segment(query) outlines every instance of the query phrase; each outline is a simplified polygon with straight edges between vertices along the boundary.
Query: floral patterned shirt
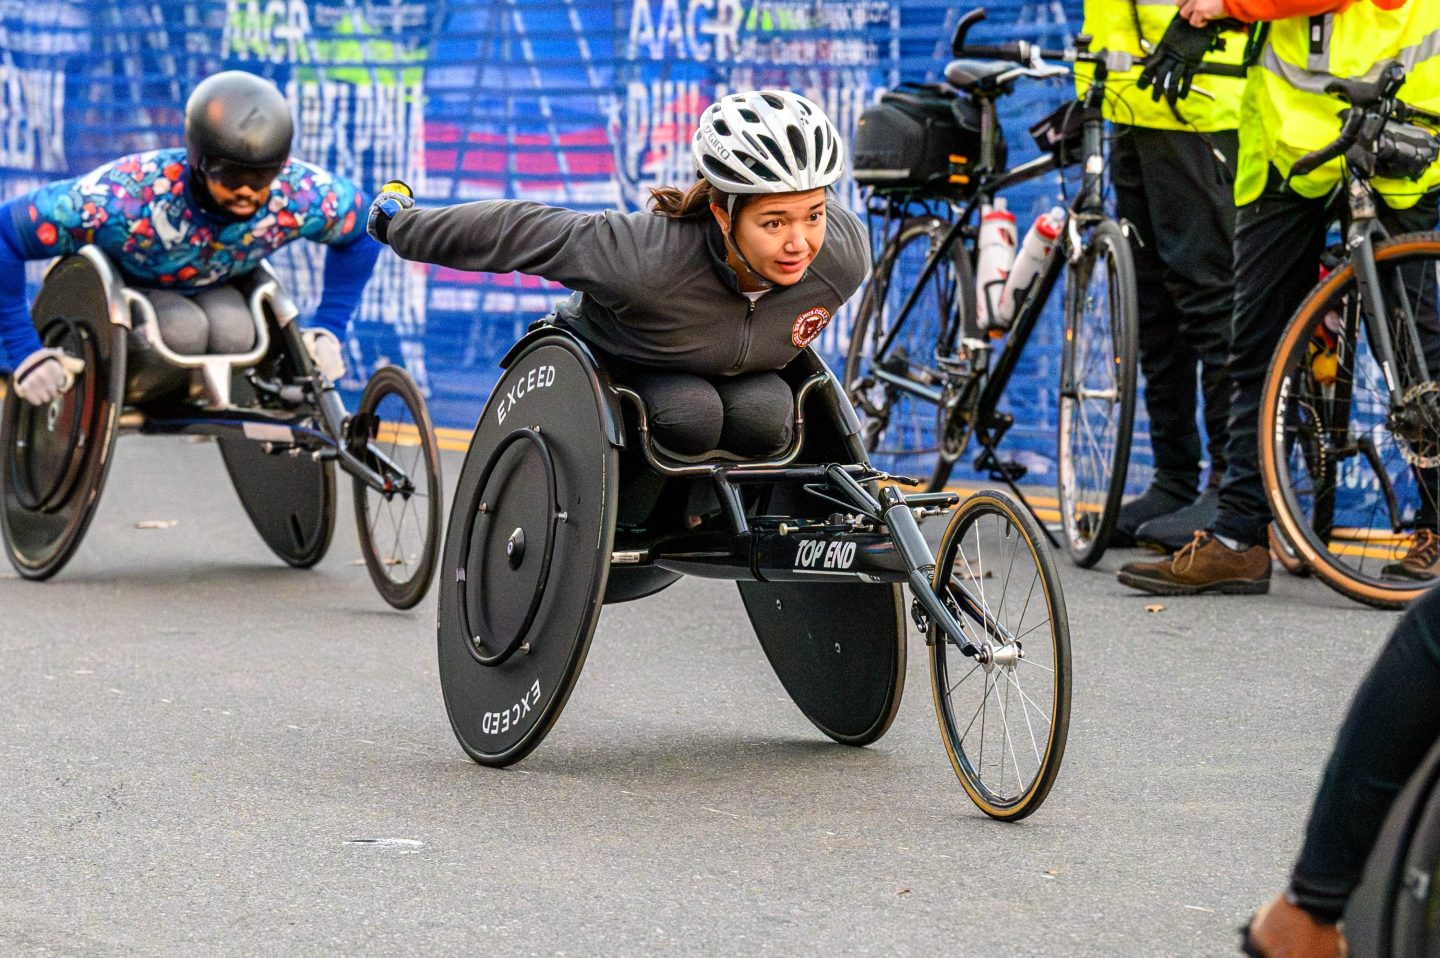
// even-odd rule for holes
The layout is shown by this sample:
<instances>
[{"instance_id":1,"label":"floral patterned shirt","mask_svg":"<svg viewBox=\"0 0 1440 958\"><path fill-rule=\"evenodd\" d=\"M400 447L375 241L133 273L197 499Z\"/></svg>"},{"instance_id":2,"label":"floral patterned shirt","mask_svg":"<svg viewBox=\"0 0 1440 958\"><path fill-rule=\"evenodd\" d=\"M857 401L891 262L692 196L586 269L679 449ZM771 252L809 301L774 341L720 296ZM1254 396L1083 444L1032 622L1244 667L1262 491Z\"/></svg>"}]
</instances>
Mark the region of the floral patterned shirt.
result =
<instances>
[{"instance_id":1,"label":"floral patterned shirt","mask_svg":"<svg viewBox=\"0 0 1440 958\"><path fill-rule=\"evenodd\" d=\"M249 219L238 220L202 209L189 188L190 170L184 149L167 149L125 156L83 175L50 183L0 205L0 346L0 372L41 347L26 306L23 262L71 254L90 243L105 251L129 286L195 291L247 273L281 247L300 238L328 244L322 297L310 321L343 337L381 247L365 233L366 196L353 181L292 159L273 183L267 204Z\"/></svg>"},{"instance_id":2,"label":"floral patterned shirt","mask_svg":"<svg viewBox=\"0 0 1440 958\"><path fill-rule=\"evenodd\" d=\"M26 259L71 254L84 244L95 244L108 254L129 281L147 287L197 289L210 286L251 270L280 247L301 238L341 246L364 234L364 196L354 183L300 161L289 161L274 184L267 204L248 220L234 221L199 208L188 188L190 169L183 149L166 149L122 157L83 176L51 183L32 192L14 211Z\"/></svg>"}]
</instances>

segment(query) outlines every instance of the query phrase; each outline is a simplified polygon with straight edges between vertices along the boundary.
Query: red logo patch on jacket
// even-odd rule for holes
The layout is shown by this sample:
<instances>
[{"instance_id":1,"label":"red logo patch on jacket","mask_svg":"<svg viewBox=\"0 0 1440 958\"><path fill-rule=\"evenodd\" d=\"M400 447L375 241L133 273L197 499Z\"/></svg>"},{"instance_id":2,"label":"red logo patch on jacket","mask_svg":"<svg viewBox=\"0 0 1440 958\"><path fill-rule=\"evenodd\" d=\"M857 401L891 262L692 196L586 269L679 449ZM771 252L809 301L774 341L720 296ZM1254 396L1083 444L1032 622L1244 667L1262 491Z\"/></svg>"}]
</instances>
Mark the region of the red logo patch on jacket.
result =
<instances>
[{"instance_id":1,"label":"red logo patch on jacket","mask_svg":"<svg viewBox=\"0 0 1440 958\"><path fill-rule=\"evenodd\" d=\"M823 307L815 307L806 311L796 318L792 328L792 343L798 348L804 348L812 342L831 320L831 314Z\"/></svg>"}]
</instances>

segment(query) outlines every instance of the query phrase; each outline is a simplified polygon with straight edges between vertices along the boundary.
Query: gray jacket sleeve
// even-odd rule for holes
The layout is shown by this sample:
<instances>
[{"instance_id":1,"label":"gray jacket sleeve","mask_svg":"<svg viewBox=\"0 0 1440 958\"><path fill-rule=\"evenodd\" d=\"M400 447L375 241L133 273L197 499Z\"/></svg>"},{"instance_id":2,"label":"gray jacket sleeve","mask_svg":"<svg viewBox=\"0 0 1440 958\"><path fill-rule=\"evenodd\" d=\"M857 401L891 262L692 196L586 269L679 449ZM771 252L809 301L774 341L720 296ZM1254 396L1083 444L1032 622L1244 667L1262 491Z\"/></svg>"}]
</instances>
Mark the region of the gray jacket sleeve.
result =
<instances>
[{"instance_id":1,"label":"gray jacket sleeve","mask_svg":"<svg viewBox=\"0 0 1440 958\"><path fill-rule=\"evenodd\" d=\"M517 271L551 280L574 290L593 294L620 294L631 283L648 274L656 263L656 249L644 250L643 225L617 211L583 213L526 201L488 200L434 209L410 208L398 212L389 226L387 238L394 251L404 259L426 262L462 270L501 273Z\"/></svg>"}]
</instances>

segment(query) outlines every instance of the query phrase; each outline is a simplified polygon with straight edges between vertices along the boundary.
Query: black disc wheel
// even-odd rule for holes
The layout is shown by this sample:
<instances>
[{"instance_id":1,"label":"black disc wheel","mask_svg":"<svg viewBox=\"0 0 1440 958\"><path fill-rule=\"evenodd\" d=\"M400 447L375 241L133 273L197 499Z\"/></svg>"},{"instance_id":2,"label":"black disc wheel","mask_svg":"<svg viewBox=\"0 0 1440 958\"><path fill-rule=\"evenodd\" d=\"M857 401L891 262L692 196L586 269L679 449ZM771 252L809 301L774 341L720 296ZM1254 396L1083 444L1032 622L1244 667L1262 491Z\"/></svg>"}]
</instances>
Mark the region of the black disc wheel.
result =
<instances>
[{"instance_id":1,"label":"black disc wheel","mask_svg":"<svg viewBox=\"0 0 1440 958\"><path fill-rule=\"evenodd\" d=\"M1432 586L1440 496L1440 352L1437 280L1440 276L1440 233L1403 235L1375 246L1377 273L1389 313L1383 321L1394 344L1395 368L1383 371L1374 351L1353 268L1348 263L1331 273L1301 305L1281 335L1265 380L1260 415L1260 462L1265 489L1280 537L1318 578L1344 595L1377 607L1402 608Z\"/></svg>"},{"instance_id":2,"label":"black disc wheel","mask_svg":"<svg viewBox=\"0 0 1440 958\"><path fill-rule=\"evenodd\" d=\"M108 470L124 378L123 328L111 326L107 319L94 323L56 317L40 330L44 345L62 350L86 364L69 389L50 403L37 407L13 395L6 399L0 424L0 490L3 494L3 534L8 556L15 569L25 578L43 580L59 572L76 551L95 512Z\"/></svg>"},{"instance_id":3,"label":"black disc wheel","mask_svg":"<svg viewBox=\"0 0 1440 958\"><path fill-rule=\"evenodd\" d=\"M1027 511L1002 492L982 491L963 501L950 520L941 541L931 586L944 600L981 656L969 657L932 623L929 633L932 690L944 742L953 767L967 794L982 811L996 819L1017 820L1032 814L1046 799L1059 771L1067 740L1071 691L1068 620L1058 575L1041 530Z\"/></svg>"},{"instance_id":4,"label":"black disc wheel","mask_svg":"<svg viewBox=\"0 0 1440 958\"><path fill-rule=\"evenodd\" d=\"M366 386L351 425L350 449L376 474L384 479L383 491L357 477L353 479L355 519L365 563L375 587L387 603L398 609L410 609L423 599L432 580L440 548L443 493L438 442L423 398L413 379L401 368L390 366L379 368Z\"/></svg>"},{"instance_id":5,"label":"black disc wheel","mask_svg":"<svg viewBox=\"0 0 1440 958\"><path fill-rule=\"evenodd\" d=\"M872 464L885 473L918 478L927 489L942 489L964 444L964 437L951 434L949 406L960 400L946 389L953 378L961 329L974 326L975 297L973 276L963 245L956 239L920 290L908 314L900 313L929 256L942 245L951 225L933 216L907 219L885 247L871 275L857 313L846 358L843 379L848 396L862 421L862 437Z\"/></svg>"},{"instance_id":6,"label":"black disc wheel","mask_svg":"<svg viewBox=\"0 0 1440 958\"><path fill-rule=\"evenodd\" d=\"M1138 322L1135 272L1129 243L1117 223L1104 219L1091 231L1081 256L1067 272L1064 302L1065 326L1059 395L1058 466L1058 494L1065 544L1073 562L1083 567L1093 566L1103 555L1120 510L1125 489L1135 411Z\"/></svg>"},{"instance_id":7,"label":"black disc wheel","mask_svg":"<svg viewBox=\"0 0 1440 958\"><path fill-rule=\"evenodd\" d=\"M510 364L481 416L460 474L448 523L442 562L438 611L439 672L447 709L455 734L467 754L483 765L504 766L523 758L544 739L560 715L580 674L599 615L608 580L618 494L618 459L600 386L589 357L570 340L557 336L539 341Z\"/></svg>"}]
</instances>

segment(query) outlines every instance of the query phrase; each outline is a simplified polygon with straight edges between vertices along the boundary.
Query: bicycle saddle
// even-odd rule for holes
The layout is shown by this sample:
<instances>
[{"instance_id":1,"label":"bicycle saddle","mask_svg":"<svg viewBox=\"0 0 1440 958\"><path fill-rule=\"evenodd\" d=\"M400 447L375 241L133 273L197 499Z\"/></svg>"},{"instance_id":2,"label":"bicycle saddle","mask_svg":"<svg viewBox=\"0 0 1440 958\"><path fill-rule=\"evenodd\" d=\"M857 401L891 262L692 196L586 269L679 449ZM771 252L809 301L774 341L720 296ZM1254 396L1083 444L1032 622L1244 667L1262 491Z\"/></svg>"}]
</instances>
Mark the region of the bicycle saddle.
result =
<instances>
[{"instance_id":1,"label":"bicycle saddle","mask_svg":"<svg viewBox=\"0 0 1440 958\"><path fill-rule=\"evenodd\" d=\"M955 87L967 93L982 92L996 88L995 78L1004 73L1015 68L1015 64L1003 61L960 59L952 61L945 67L944 74L946 81Z\"/></svg>"}]
</instances>

